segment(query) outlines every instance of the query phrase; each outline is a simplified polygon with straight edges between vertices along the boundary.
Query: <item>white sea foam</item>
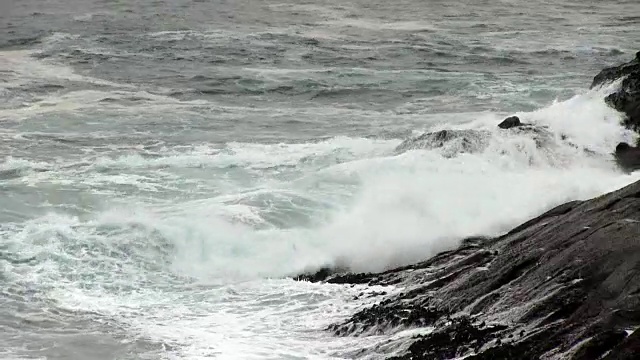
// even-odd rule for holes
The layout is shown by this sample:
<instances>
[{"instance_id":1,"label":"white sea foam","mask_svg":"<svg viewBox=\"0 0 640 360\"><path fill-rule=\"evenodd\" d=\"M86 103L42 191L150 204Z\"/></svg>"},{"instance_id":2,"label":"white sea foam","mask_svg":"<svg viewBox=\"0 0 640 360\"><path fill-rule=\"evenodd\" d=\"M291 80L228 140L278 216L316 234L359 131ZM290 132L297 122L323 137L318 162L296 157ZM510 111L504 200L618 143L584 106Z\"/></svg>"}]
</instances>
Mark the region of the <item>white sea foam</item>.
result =
<instances>
[{"instance_id":1,"label":"white sea foam","mask_svg":"<svg viewBox=\"0 0 640 360\"><path fill-rule=\"evenodd\" d=\"M106 112L113 114L137 114L143 109L147 112L152 112L160 114L181 109L183 115L193 115L189 109L205 106L213 106L208 102L199 100L183 101L167 96L150 93L131 84L118 83L79 74L71 67L51 61L35 59L35 51L28 50L0 51L0 66L3 70L0 74L0 94L18 90L25 87L43 85L47 86L52 84L57 85L73 82L97 85L104 89L65 90L27 98L19 104L6 108L0 108L0 120L25 120L35 116L56 113L67 116L81 111ZM53 44L74 37L68 34L56 33L44 40L45 44ZM166 89L157 89L161 92L170 92Z\"/></svg>"},{"instance_id":2,"label":"white sea foam","mask_svg":"<svg viewBox=\"0 0 640 360\"><path fill-rule=\"evenodd\" d=\"M451 155L456 149L414 150L397 155L392 151L398 141L339 137L315 143L262 145L231 142L226 148L198 147L189 152L160 153L160 157L146 158L135 154L116 158L97 158L89 167L75 174L78 182L137 186L142 190L159 189L150 174L111 174L104 171L131 171L135 169L158 169L158 180L167 178L167 171L174 171L171 180L175 181L176 169L192 167L210 171L214 178L201 184L217 195L196 203L177 203L164 210L158 226L174 241L182 258L178 258L189 274L205 273L209 276L226 276L234 272L245 276L280 276L314 266L333 264L351 266L354 270L371 271L422 259L454 246L465 236L498 234L553 206L569 200L588 198L622 186L638 178L638 174L627 175L617 170L610 153L618 141L633 141L633 135L619 126L620 116L603 103L599 92L589 92L534 112L518 114L523 121L547 127L553 136L549 143L539 149L529 134L500 130L495 126L497 115L487 115L459 127L491 131L489 146L480 153ZM199 261L191 261L195 254L201 254Z\"/></svg>"},{"instance_id":3,"label":"white sea foam","mask_svg":"<svg viewBox=\"0 0 640 360\"><path fill-rule=\"evenodd\" d=\"M367 353L371 359L386 357L433 328L409 329L386 336L336 337L324 330L380 298L367 293L398 289L294 282L281 277L329 265L348 266L357 271L379 270L429 257L441 250L454 248L464 236L499 234L553 206L569 200L589 198L639 179L640 173L626 174L615 168L611 153L618 141L635 141L635 135L619 127L620 116L603 103L604 90L589 91L531 112L516 113L524 121L547 127L551 135L541 148L529 134L495 128L508 113L474 112L480 109L530 106L551 93L573 91L564 81L615 59L618 52L632 53L624 31L634 28L633 18L613 29L605 11L589 11L590 28L579 28L585 19L561 3L549 13L559 19L528 29L522 18L489 25L481 19L491 8L411 8L390 2L378 9L345 3L303 4L292 2L244 7L227 24L223 7L209 29L145 32L139 29L161 30L161 26L130 22L145 6L112 13L96 7L65 16L76 34L54 33L33 45L44 52L0 51L0 191L4 196L0 209L0 303L6 300L41 309L44 317L61 311L82 324L64 331L91 331L86 323L127 343L141 338L145 344L137 353L159 344L161 350L132 357L175 359L340 359L356 357L358 349L383 349L385 354ZM357 134L416 129L429 131L449 128L487 131L487 147L477 153L463 153L459 141L440 148L395 152L402 139L359 138ZM15 315L28 326L16 326L6 335L18 347L0 350L0 356L33 357L86 347L88 342L59 343L57 321L48 340L27 312ZM174 86L194 87L185 81L197 73L205 76L202 86L213 85L218 74L233 89L251 88L251 97L206 94L207 100L179 100L173 95L191 96L193 89L160 88L154 81L169 82L172 76L183 76ZM109 75L117 63L132 67L117 74L122 79L144 66L144 84L119 83L92 77ZM186 16L166 24L166 29L189 29L188 17L207 2L178 10ZM357 89L355 96L320 97L308 102L308 94L321 90ZM570 37L554 36L541 42L535 34L572 28L578 32ZM22 347L25 331L54 348ZM85 64L75 69L63 62L79 57L96 59L93 71ZM514 79L525 71L537 77L533 84ZM298 96L264 92L290 86ZM575 56L577 69L555 64ZM103 31L115 15L119 31ZM350 134L305 142L301 140L330 134ZM505 62L474 63L486 55ZM55 9L38 20L54 22ZM6 39L28 35L25 27ZM506 319L526 309L512 307ZM557 74L542 69L548 60ZM518 64L507 64L518 54ZM559 56L538 56L557 51Z\"/></svg>"},{"instance_id":4,"label":"white sea foam","mask_svg":"<svg viewBox=\"0 0 640 360\"><path fill-rule=\"evenodd\" d=\"M124 87L128 85L118 84L104 80L88 77L75 73L71 67L39 60L33 58L34 52L29 50L0 51L0 65L3 69L3 80L1 88L14 87L27 84L39 80L52 80L71 81L86 82L105 86ZM54 41L63 35L53 36Z\"/></svg>"},{"instance_id":5,"label":"white sea foam","mask_svg":"<svg viewBox=\"0 0 640 360\"><path fill-rule=\"evenodd\" d=\"M321 199L325 194L316 188L303 187L328 182L338 191L346 185L351 194L340 203L333 203L325 217L312 228L260 231L242 229L241 234L230 232L232 238L257 246L257 253L245 252L249 257L256 256L256 267L261 273L272 264L299 264L289 268L274 267L275 275L303 264L308 251L314 262L329 261L351 266L355 270L377 270L427 257L455 245L462 237L474 235L495 235L553 206L572 199L585 199L622 186L638 178L638 174L627 175L615 169L610 152L618 141L630 140L633 136L618 125L619 115L604 105L597 93L589 93L529 114L520 114L523 120L547 126L556 136L551 147L538 148L528 134L515 135L495 128L489 148L479 154L461 154L453 158L444 158L438 150L417 150L398 155L370 155L324 167L314 174L305 174L306 181L281 184L273 182L263 184L262 192L278 192L284 186L292 193L300 192L311 198ZM277 163L289 156L280 145L262 149L256 160L267 158ZM203 235L203 240L213 252L210 256L223 258L222 254L215 254L222 238ZM254 217L266 210L259 205L251 211ZM309 148L295 147L297 154L305 153ZM487 128L480 122L473 127ZM198 214L190 214L189 219L196 219ZM288 246L296 251L285 251ZM283 201L291 198L285 195Z\"/></svg>"},{"instance_id":6,"label":"white sea foam","mask_svg":"<svg viewBox=\"0 0 640 360\"><path fill-rule=\"evenodd\" d=\"M166 357L171 358L203 359L212 356L224 359L235 359L239 354L248 359L277 359L288 356L322 359L343 358L340 354L360 344L374 343L382 339L374 337L368 339L336 338L323 331L326 326L341 319L370 300L353 301L354 295L384 290L378 287L359 286L351 288L335 285L312 284L278 279L256 279L249 281L234 281L206 278L177 277L162 263L163 255L171 254L171 236L187 234L156 233L177 224L163 226L163 218L142 211L108 211L91 220L59 215L49 215L28 222L19 230L0 229L0 237L17 257L38 259L38 265L8 265L7 272L11 282L30 289L37 297L45 295L54 299L59 307L72 311L92 314L98 322L108 319L126 327L135 336L167 344ZM191 257L190 262L201 261L201 257Z\"/></svg>"},{"instance_id":7,"label":"white sea foam","mask_svg":"<svg viewBox=\"0 0 640 360\"><path fill-rule=\"evenodd\" d=\"M616 169L610 153L618 141L633 141L633 135L619 126L619 115L601 102L602 94L595 90L530 113L518 113L523 121L546 126L552 135L545 147L538 147L529 134L496 129L497 114L479 115L475 121L454 127L489 131L489 147L477 153L456 153L456 149L411 150L397 155L393 149L400 141L339 137L311 143L289 144L261 144L229 143L225 148L203 145L185 149L162 149L151 159L134 154L115 158L99 158L77 168L69 164L26 176L54 182L54 178L80 184L137 186L141 191L157 189L170 171L172 187L181 174L193 166L211 177L196 183L203 194L210 190L210 196L152 204L130 196L127 204L105 203L105 211L79 217L52 214L15 227L0 228L2 238L20 257L41 259L37 268L11 264L16 282L45 290L64 308L85 311L116 320L137 335L170 345L168 358L230 358L244 353L246 358L294 357L323 358L348 357L349 348L378 344L383 338L334 338L321 331L326 325L344 318L367 300L351 301L361 288L307 284L266 278L277 278L326 265L348 266L357 271L379 270L425 258L455 246L465 236L498 234L553 206L569 200L589 198L639 179L640 173L626 174ZM2 164L7 169L20 169L45 165L9 159Z\"/></svg>"}]
</instances>

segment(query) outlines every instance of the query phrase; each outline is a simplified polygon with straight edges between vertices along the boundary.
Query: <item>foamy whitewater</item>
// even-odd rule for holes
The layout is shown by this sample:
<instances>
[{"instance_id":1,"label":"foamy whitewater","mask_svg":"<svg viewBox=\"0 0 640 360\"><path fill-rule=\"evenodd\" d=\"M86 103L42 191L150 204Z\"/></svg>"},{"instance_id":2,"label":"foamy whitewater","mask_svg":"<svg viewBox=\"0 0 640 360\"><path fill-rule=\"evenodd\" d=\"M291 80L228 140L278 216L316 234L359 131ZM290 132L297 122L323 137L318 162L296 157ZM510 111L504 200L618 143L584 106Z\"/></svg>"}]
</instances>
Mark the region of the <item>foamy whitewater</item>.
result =
<instances>
[{"instance_id":1,"label":"foamy whitewater","mask_svg":"<svg viewBox=\"0 0 640 360\"><path fill-rule=\"evenodd\" d=\"M0 339L0 357L28 359L330 359L355 358L357 349L389 340L384 336L336 337L323 329L377 299L355 295L383 290L378 288L296 282L286 277L327 266L347 267L354 271L378 271L419 261L456 246L463 237L498 235L554 206L571 200L592 198L640 179L640 173L626 174L616 168L611 153L619 141L635 142L635 135L619 125L622 116L604 104L605 89L587 90L591 77L604 66L627 58L640 43L631 44L627 34L633 22L610 27L613 5L590 9L562 3L547 9L526 3L531 24L508 12L495 18L491 9L412 2L400 5L333 2L299 5L272 3L216 6L207 3L155 2L126 5L48 3L43 9L28 1L18 5L1 5L0 52ZM455 140L435 149L396 150L406 138L441 129L481 129L486 147L470 154ZM550 136L540 147L530 133L499 130L496 125L507 115L518 115L523 121L548 128ZM394 334L398 338L429 329L418 329ZM168 8L182 12L181 18L166 13Z\"/></svg>"}]
</instances>

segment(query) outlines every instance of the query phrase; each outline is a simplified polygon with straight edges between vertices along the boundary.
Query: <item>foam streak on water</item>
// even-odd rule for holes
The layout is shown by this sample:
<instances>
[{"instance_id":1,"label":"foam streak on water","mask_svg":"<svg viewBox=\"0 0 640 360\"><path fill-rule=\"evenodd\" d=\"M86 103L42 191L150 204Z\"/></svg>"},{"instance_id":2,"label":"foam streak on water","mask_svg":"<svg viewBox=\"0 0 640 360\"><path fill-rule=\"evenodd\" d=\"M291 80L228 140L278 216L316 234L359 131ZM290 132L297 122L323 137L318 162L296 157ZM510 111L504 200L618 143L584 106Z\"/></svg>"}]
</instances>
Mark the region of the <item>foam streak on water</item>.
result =
<instances>
[{"instance_id":1,"label":"foam streak on water","mask_svg":"<svg viewBox=\"0 0 640 360\"><path fill-rule=\"evenodd\" d=\"M179 1L112 4L98 1L38 3L26 0L6 11L0 4L0 340L2 357L64 359L185 359L334 359L359 357L357 349L373 345L384 350L385 336L335 337L323 329L380 298L372 294L386 289L295 282L285 277L324 266L342 266L357 271L378 271L424 259L456 246L463 237L498 235L545 210L567 201L593 197L639 179L640 173L626 174L616 168L610 153L619 141L634 141L636 136L619 126L621 116L602 102L607 89L586 90L592 76L605 65L626 60L640 44L628 39L635 23L617 12L626 4L577 6L568 0L542 6L522 1L490 9L485 5L413 1L382 3L355 0L296 3L238 1L232 3ZM471 140L455 139L434 148L406 138L441 129L466 130ZM537 126L541 133L497 129L497 123L511 113ZM433 330L429 328L395 333L398 338Z\"/></svg>"}]
</instances>

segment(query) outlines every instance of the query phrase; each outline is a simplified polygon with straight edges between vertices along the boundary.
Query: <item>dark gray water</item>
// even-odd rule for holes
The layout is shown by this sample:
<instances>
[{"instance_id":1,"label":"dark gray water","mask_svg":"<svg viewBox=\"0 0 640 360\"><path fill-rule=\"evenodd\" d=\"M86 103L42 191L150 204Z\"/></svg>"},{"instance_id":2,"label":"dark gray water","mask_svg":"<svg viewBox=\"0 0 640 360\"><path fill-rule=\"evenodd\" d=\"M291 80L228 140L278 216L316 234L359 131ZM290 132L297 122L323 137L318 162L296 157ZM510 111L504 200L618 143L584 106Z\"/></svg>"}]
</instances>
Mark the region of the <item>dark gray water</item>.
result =
<instances>
[{"instance_id":1,"label":"dark gray water","mask_svg":"<svg viewBox=\"0 0 640 360\"><path fill-rule=\"evenodd\" d=\"M339 264L366 271L416 261L453 246L461 236L499 233L556 203L593 196L633 181L639 174L623 175L613 167L609 152L618 141L634 137L618 125L619 115L604 105L601 92L587 90L593 76L603 67L629 60L640 47L640 4L636 1L307 1L185 1L9 0L0 2L0 356L4 357L61 359L186 358L254 359L351 358L356 348L385 340L381 337L335 338L321 331L328 324L343 318L357 305L350 298L363 290L274 279L320 265ZM417 132L446 128L486 130L486 150L470 155L454 143L437 150L394 151L399 142ZM494 124L511 113L549 128L553 137L548 147L539 148L527 135L499 132Z\"/></svg>"}]
</instances>

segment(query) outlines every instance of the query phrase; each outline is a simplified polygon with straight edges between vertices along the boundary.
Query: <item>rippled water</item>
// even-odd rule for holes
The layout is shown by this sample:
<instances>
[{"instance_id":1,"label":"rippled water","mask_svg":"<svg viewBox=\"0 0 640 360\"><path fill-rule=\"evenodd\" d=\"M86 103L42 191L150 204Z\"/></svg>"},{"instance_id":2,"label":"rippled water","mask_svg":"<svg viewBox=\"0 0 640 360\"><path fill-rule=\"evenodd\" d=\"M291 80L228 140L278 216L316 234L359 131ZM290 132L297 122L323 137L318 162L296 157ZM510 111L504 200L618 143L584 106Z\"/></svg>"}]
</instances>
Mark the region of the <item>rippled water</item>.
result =
<instances>
[{"instance_id":1,"label":"rippled water","mask_svg":"<svg viewBox=\"0 0 640 360\"><path fill-rule=\"evenodd\" d=\"M617 125L621 117L602 102L604 89L586 90L600 68L628 60L640 49L638 1L409 1L377 2L368 0L279 2L275 1L24 1L0 2L0 340L2 357L63 359L186 358L254 359L353 358L361 347L385 341L386 337L336 338L322 329L377 298L352 297L374 289L293 282L285 276L326 265L348 266L357 271L373 271L422 259L453 246L464 236L497 234L547 208L568 200L594 196L629 183L640 175L619 173L609 155L616 143L636 137ZM484 149L471 153L455 142L438 149L395 150L404 139L427 130L454 129L482 130ZM530 134L499 131L495 124L515 112L525 121L547 127L551 135L543 147Z\"/></svg>"}]
</instances>

